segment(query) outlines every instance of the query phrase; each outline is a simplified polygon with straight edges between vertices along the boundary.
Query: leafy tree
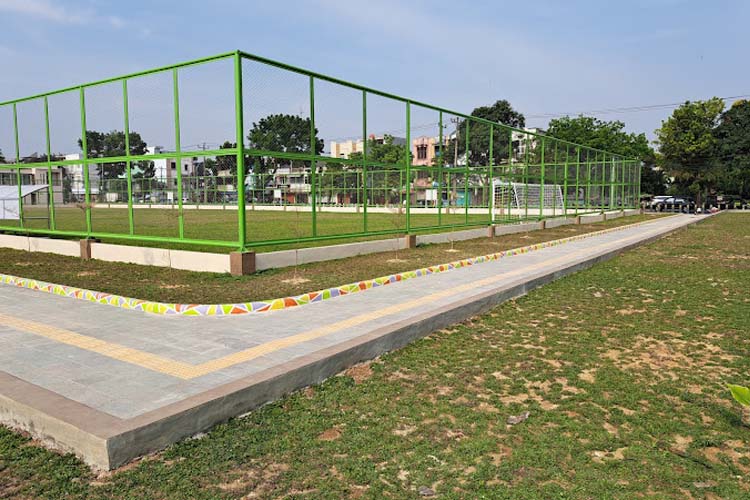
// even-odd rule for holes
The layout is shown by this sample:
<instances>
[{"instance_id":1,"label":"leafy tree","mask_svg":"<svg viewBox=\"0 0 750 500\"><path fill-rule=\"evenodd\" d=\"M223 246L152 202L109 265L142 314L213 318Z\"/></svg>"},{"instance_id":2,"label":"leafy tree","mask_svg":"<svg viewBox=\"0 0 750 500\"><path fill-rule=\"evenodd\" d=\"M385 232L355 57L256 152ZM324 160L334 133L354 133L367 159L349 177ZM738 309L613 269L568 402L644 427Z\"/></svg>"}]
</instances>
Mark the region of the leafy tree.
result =
<instances>
[{"instance_id":1,"label":"leafy tree","mask_svg":"<svg viewBox=\"0 0 750 500\"><path fill-rule=\"evenodd\" d=\"M133 178L138 179L149 179L155 177L155 166L153 161L140 161L135 163L135 167L133 175L132 173Z\"/></svg>"},{"instance_id":2,"label":"leafy tree","mask_svg":"<svg viewBox=\"0 0 750 500\"><path fill-rule=\"evenodd\" d=\"M666 180L663 172L656 168L656 154L644 133L639 134L626 132L624 123L620 121L605 121L592 117L581 115L577 117L563 117L551 120L546 133L550 136L586 146L611 152L629 158L639 159L643 164L641 175L641 191L650 194L663 194L666 189ZM574 150L570 154L577 154Z\"/></svg>"},{"instance_id":3,"label":"leafy tree","mask_svg":"<svg viewBox=\"0 0 750 500\"><path fill-rule=\"evenodd\" d=\"M286 114L273 114L260 119L257 123L253 123L252 127L247 137L249 148L277 153L310 153L311 147L311 118L303 118L299 116ZM254 174L274 174L280 165L291 163L287 160L264 155L256 163L258 171ZM324 151L324 140L316 139L314 154L319 155Z\"/></svg>"},{"instance_id":4,"label":"leafy tree","mask_svg":"<svg viewBox=\"0 0 750 500\"><path fill-rule=\"evenodd\" d=\"M381 141L371 137L367 139L367 161L382 164L384 166L368 167L368 173L366 181L369 189L397 191L402 188L402 176L400 172L406 170L407 149L404 145L395 144L393 136L386 134ZM348 157L353 160L363 161L364 157L363 152L354 152Z\"/></svg>"},{"instance_id":5,"label":"leafy tree","mask_svg":"<svg viewBox=\"0 0 750 500\"><path fill-rule=\"evenodd\" d=\"M655 164L655 153L644 133L638 134L625 132L625 123L618 121L605 121L595 118L582 115L574 118L568 116L551 120L546 133L550 136L593 148L611 152L630 158L637 158L647 164Z\"/></svg>"},{"instance_id":6,"label":"leafy tree","mask_svg":"<svg viewBox=\"0 0 750 500\"><path fill-rule=\"evenodd\" d=\"M717 160L722 168L719 174L719 185L723 192L738 195L744 198L750 197L750 132L750 101L741 100L734 103L732 107L722 114L719 125L715 129L714 135L717 141Z\"/></svg>"},{"instance_id":7,"label":"leafy tree","mask_svg":"<svg viewBox=\"0 0 750 500\"><path fill-rule=\"evenodd\" d=\"M5 161L6 161L2 151L2 149L0 149L0 163L5 163Z\"/></svg>"},{"instance_id":8,"label":"leafy tree","mask_svg":"<svg viewBox=\"0 0 750 500\"><path fill-rule=\"evenodd\" d=\"M469 166L489 166L490 124L471 120L468 126L469 142ZM478 107L472 111L471 116L485 119L496 123L500 123L522 129L525 125L525 118L523 114L513 109L512 105L506 100L498 100L493 105ZM455 133L448 134L451 138L446 149L446 164L453 164L453 158L449 159L451 152L456 156L461 157L465 156L466 146L467 120L461 120L456 124ZM508 131L500 127L493 127L493 156L494 164L500 164L503 160L508 158L508 147L510 136Z\"/></svg>"},{"instance_id":9,"label":"leafy tree","mask_svg":"<svg viewBox=\"0 0 750 500\"><path fill-rule=\"evenodd\" d=\"M105 133L91 130L86 130L86 152L88 158L96 158L121 157L126 155L125 142L125 132L114 130ZM124 174L126 167L126 162L114 162L112 163L102 164L97 165L97 170L100 180L116 179ZM130 152L131 155L144 155L147 151L147 144L137 132L131 131L129 136ZM83 148L83 143L81 139L78 140L79 147Z\"/></svg>"},{"instance_id":10,"label":"leafy tree","mask_svg":"<svg viewBox=\"0 0 750 500\"><path fill-rule=\"evenodd\" d=\"M705 101L686 102L674 111L671 117L667 119L657 131L657 142L660 146L661 161L665 171L690 190L696 197L696 203L700 206L705 192L715 184L718 171L715 159L718 143L714 130L718 125L725 103L719 98L715 97Z\"/></svg>"}]
</instances>

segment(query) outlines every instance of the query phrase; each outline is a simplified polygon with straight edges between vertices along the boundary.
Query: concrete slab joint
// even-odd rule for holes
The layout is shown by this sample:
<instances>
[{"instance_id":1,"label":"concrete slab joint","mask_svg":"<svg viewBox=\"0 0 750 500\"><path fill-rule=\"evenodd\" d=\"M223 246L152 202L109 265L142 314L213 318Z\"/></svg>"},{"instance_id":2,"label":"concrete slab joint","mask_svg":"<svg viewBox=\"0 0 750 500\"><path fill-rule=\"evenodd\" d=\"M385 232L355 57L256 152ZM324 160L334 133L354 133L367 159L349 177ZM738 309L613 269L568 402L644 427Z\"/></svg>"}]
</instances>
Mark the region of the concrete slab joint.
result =
<instances>
[{"instance_id":1,"label":"concrete slab joint","mask_svg":"<svg viewBox=\"0 0 750 500\"><path fill-rule=\"evenodd\" d=\"M234 252L230 253L230 273L234 276L240 276L252 274L256 271L256 256L255 252L245 251L247 252Z\"/></svg>"}]
</instances>

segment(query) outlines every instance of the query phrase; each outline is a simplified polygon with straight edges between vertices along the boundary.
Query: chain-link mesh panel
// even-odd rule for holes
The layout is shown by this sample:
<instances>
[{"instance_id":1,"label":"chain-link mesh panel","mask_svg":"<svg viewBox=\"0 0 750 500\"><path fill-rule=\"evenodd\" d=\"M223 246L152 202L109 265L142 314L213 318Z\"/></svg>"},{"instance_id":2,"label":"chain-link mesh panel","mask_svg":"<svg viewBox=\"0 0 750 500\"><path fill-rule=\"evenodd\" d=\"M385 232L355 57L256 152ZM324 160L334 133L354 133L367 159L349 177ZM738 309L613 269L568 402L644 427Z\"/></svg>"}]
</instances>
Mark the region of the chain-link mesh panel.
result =
<instances>
[{"instance_id":1,"label":"chain-link mesh panel","mask_svg":"<svg viewBox=\"0 0 750 500\"><path fill-rule=\"evenodd\" d=\"M89 164L89 170L93 177L90 182L90 197L91 223L92 231L102 233L129 234L130 227L127 206L127 187L125 179L119 177L125 173L125 163L102 163L100 164Z\"/></svg>"},{"instance_id":2,"label":"chain-link mesh panel","mask_svg":"<svg viewBox=\"0 0 750 500\"><path fill-rule=\"evenodd\" d=\"M130 154L134 155L176 151L174 109L173 72L168 71L134 78L127 81Z\"/></svg>"},{"instance_id":3,"label":"chain-link mesh panel","mask_svg":"<svg viewBox=\"0 0 750 500\"><path fill-rule=\"evenodd\" d=\"M58 160L70 160L81 159L82 150L80 142L82 129L81 125L80 94L77 90L49 96L48 101L50 147L53 157Z\"/></svg>"},{"instance_id":4,"label":"chain-link mesh panel","mask_svg":"<svg viewBox=\"0 0 750 500\"><path fill-rule=\"evenodd\" d=\"M121 83L117 82L85 88L86 144L88 158L119 157L126 156L124 124L124 101Z\"/></svg>"},{"instance_id":5,"label":"chain-link mesh panel","mask_svg":"<svg viewBox=\"0 0 750 500\"><path fill-rule=\"evenodd\" d=\"M243 111L245 130L243 134L246 146L251 149L281 153L311 153L310 77L259 62L246 59L242 61ZM319 142L316 146L316 153L322 153L322 146Z\"/></svg>"},{"instance_id":6,"label":"chain-link mesh panel","mask_svg":"<svg viewBox=\"0 0 750 500\"><path fill-rule=\"evenodd\" d=\"M15 163L16 158L14 132L13 109L13 105L4 105L0 107L0 164L8 164Z\"/></svg>"},{"instance_id":7,"label":"chain-link mesh panel","mask_svg":"<svg viewBox=\"0 0 750 500\"><path fill-rule=\"evenodd\" d=\"M231 58L178 68L178 83L181 151L186 152L196 152L219 149L223 146L232 147L236 142L235 97L234 90L234 66ZM171 116L164 120L174 120Z\"/></svg>"},{"instance_id":8,"label":"chain-link mesh panel","mask_svg":"<svg viewBox=\"0 0 750 500\"><path fill-rule=\"evenodd\" d=\"M22 102L17 104L17 119L19 151L21 162L26 163L47 162L46 143L46 132L44 102L42 98Z\"/></svg>"}]
</instances>

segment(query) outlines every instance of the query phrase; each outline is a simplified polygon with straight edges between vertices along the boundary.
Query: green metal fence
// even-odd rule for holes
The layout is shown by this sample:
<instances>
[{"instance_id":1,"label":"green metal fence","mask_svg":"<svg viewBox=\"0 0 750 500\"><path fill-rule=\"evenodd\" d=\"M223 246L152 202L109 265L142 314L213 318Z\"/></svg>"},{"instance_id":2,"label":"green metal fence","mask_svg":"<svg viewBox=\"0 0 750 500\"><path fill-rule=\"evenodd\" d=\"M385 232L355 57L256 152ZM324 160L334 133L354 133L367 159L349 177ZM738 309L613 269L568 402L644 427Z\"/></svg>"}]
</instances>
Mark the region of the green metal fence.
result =
<instances>
[{"instance_id":1,"label":"green metal fence","mask_svg":"<svg viewBox=\"0 0 750 500\"><path fill-rule=\"evenodd\" d=\"M518 129L372 89L237 51L225 54L0 103L0 231L244 249L251 247L442 230L622 209L638 206L640 162L554 138L537 131Z\"/></svg>"}]
</instances>

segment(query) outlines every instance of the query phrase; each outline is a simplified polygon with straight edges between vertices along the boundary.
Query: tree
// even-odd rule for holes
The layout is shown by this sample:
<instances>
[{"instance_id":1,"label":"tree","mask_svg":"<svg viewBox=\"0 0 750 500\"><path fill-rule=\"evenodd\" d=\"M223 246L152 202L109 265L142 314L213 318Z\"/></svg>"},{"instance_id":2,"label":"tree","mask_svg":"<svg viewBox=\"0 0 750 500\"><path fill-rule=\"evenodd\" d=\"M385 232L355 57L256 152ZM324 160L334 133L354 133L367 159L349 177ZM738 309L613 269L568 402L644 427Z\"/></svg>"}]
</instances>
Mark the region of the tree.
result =
<instances>
[{"instance_id":1,"label":"tree","mask_svg":"<svg viewBox=\"0 0 750 500\"><path fill-rule=\"evenodd\" d=\"M715 159L718 143L714 130L718 125L725 103L719 98L715 97L705 101L686 102L674 111L671 117L662 122L662 127L656 130L657 142L660 147L661 162L664 170L689 189L696 197L696 204L700 206L705 193L715 184L717 176L717 163Z\"/></svg>"},{"instance_id":2,"label":"tree","mask_svg":"<svg viewBox=\"0 0 750 500\"><path fill-rule=\"evenodd\" d=\"M550 120L546 134L553 137L585 146L611 152L629 158L639 159L643 164L641 175L641 191L650 194L663 194L666 189L665 175L657 168L656 153L643 132L639 134L626 132L624 123L620 121L605 121L592 117L581 115L573 118L568 116Z\"/></svg>"},{"instance_id":3,"label":"tree","mask_svg":"<svg viewBox=\"0 0 750 500\"><path fill-rule=\"evenodd\" d=\"M466 153L467 120L470 122L468 126L469 144L469 166L489 166L490 125L482 122L462 119L456 123L455 133L450 134L449 147L445 149L448 156L452 153L462 158ZM506 100L498 100L493 105L478 107L472 111L471 116L517 128L523 128L525 124L525 118L523 114L513 109L512 105ZM493 134L493 160L496 165L508 158L508 146L510 139L509 131L501 127L494 127ZM446 163L452 164L453 160L446 159Z\"/></svg>"},{"instance_id":4,"label":"tree","mask_svg":"<svg viewBox=\"0 0 750 500\"><path fill-rule=\"evenodd\" d=\"M5 161L6 161L2 151L2 149L0 149L0 163L5 163Z\"/></svg>"},{"instance_id":5,"label":"tree","mask_svg":"<svg viewBox=\"0 0 750 500\"><path fill-rule=\"evenodd\" d=\"M382 166L374 167L369 167L366 182L369 189L380 190L400 191L404 184L401 172L406 170L407 148L402 144L395 144L394 137L386 133L381 141L371 136L367 141L367 161L382 164ZM364 161L364 156L362 152L355 152L349 155L350 160ZM388 203L388 199L384 199L383 203ZM412 152L408 152L410 158Z\"/></svg>"},{"instance_id":6,"label":"tree","mask_svg":"<svg viewBox=\"0 0 750 500\"><path fill-rule=\"evenodd\" d=\"M734 103L731 108L724 112L714 133L717 143L717 160L721 169L718 175L719 186L725 194L736 194L744 198L750 197L750 132L750 101L741 100Z\"/></svg>"},{"instance_id":7,"label":"tree","mask_svg":"<svg viewBox=\"0 0 750 500\"><path fill-rule=\"evenodd\" d=\"M90 130L86 130L86 153L88 158L97 158L120 157L126 156L125 132L114 130L106 133ZM97 170L100 180L116 179L124 174L126 167L126 162L113 162L97 165ZM131 131L129 135L130 155L145 155L147 151L147 144L137 132ZM83 143L81 139L78 140L79 147L83 148Z\"/></svg>"},{"instance_id":8,"label":"tree","mask_svg":"<svg viewBox=\"0 0 750 500\"><path fill-rule=\"evenodd\" d=\"M638 134L625 132L625 123L618 121L605 121L592 117L580 115L574 118L568 116L550 120L546 133L555 138L610 152L630 158L637 158L647 164L653 164L655 160L655 153L644 133Z\"/></svg>"},{"instance_id":9,"label":"tree","mask_svg":"<svg viewBox=\"0 0 750 500\"><path fill-rule=\"evenodd\" d=\"M311 118L303 118L299 116L286 114L273 114L260 119L257 123L253 123L252 127L247 137L249 148L274 153L311 153ZM258 170L253 174L268 174L273 175L281 164L288 163L290 161L263 155L255 164ZM314 154L319 155L324 151L324 141L316 138ZM316 137L319 130L315 129Z\"/></svg>"}]
</instances>

